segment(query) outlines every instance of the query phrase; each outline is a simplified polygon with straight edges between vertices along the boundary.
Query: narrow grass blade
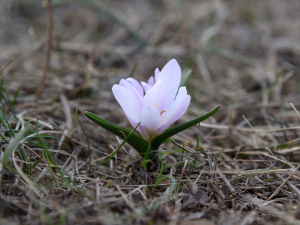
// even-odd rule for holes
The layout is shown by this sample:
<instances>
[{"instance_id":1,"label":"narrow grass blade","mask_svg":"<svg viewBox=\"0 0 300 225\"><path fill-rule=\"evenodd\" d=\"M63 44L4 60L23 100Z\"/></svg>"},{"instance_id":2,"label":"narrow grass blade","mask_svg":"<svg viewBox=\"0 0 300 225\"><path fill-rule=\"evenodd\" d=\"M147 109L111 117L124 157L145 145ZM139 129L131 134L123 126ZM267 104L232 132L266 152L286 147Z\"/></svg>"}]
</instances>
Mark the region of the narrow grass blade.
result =
<instances>
[{"instance_id":1,"label":"narrow grass blade","mask_svg":"<svg viewBox=\"0 0 300 225\"><path fill-rule=\"evenodd\" d=\"M109 158L105 160L105 161L101 163L96 165L96 166L101 165L109 161L119 150L126 142L134 132L140 124L139 122L137 125L129 134L124 140L118 147L109 157Z\"/></svg>"},{"instance_id":2,"label":"narrow grass blade","mask_svg":"<svg viewBox=\"0 0 300 225\"><path fill-rule=\"evenodd\" d=\"M35 168L38 163L42 160L42 156L40 156L40 158L32 165L31 170Z\"/></svg>"},{"instance_id":3,"label":"narrow grass blade","mask_svg":"<svg viewBox=\"0 0 300 225\"><path fill-rule=\"evenodd\" d=\"M156 201L155 200L154 204L150 204L150 206L145 209L144 212L145 214L149 213L154 210L158 208L160 206L167 201L168 197L172 194L176 186L176 179L172 176L168 175L160 179L162 181L161 179L165 179L170 178L171 182L169 183L171 184L168 192L164 192L166 193Z\"/></svg>"},{"instance_id":4,"label":"narrow grass blade","mask_svg":"<svg viewBox=\"0 0 300 225\"><path fill-rule=\"evenodd\" d=\"M199 150L200 140L200 135L201 127L199 122L198 127L199 125L199 129L197 137L196 150L196 154L197 154ZM196 156L194 156L193 165L195 165L196 161ZM193 167L190 167L188 174L189 177L191 173L191 168ZM194 112L199 118L199 115L193 110L189 108L192 112Z\"/></svg>"},{"instance_id":5,"label":"narrow grass blade","mask_svg":"<svg viewBox=\"0 0 300 225\"><path fill-rule=\"evenodd\" d=\"M18 148L21 154L21 159L25 161L26 162L28 162L28 159L22 146L19 146ZM13 137L14 135L15 137L15 134L10 125L9 121L6 119L5 119L8 126ZM27 165L25 163L25 168L28 169Z\"/></svg>"},{"instance_id":6,"label":"narrow grass blade","mask_svg":"<svg viewBox=\"0 0 300 225\"><path fill-rule=\"evenodd\" d=\"M186 74L183 78L180 84L180 87L184 86L186 84L190 77L192 73L192 71L193 70L189 69Z\"/></svg>"},{"instance_id":7,"label":"narrow grass blade","mask_svg":"<svg viewBox=\"0 0 300 225\"><path fill-rule=\"evenodd\" d=\"M157 180L152 190L152 194L153 194L157 187L162 181L166 179L170 179L172 177L169 175L162 177L158 179Z\"/></svg>"},{"instance_id":8,"label":"narrow grass blade","mask_svg":"<svg viewBox=\"0 0 300 225\"><path fill-rule=\"evenodd\" d=\"M4 127L9 130L8 135L11 137L15 137L15 133L12 129L8 120L5 118L4 117L0 116L0 121L3 126ZM25 153L23 148L22 146L18 146L19 152L15 152L17 156L21 159L26 162L28 162L28 160ZM26 164L24 164L25 170L28 171L28 165ZM3 120L5 119L5 121ZM4 122L6 121L6 123Z\"/></svg>"},{"instance_id":9,"label":"narrow grass blade","mask_svg":"<svg viewBox=\"0 0 300 225\"><path fill-rule=\"evenodd\" d=\"M91 156L91 151L88 138L84 129L82 125L75 112L72 110L72 112L76 118L79 123L79 125L80 125L86 139L87 144L89 153L89 169L91 169L91 159L92 161Z\"/></svg>"},{"instance_id":10,"label":"narrow grass blade","mask_svg":"<svg viewBox=\"0 0 300 225\"><path fill-rule=\"evenodd\" d=\"M161 160L161 166L159 175L153 188L151 193L153 194L156 188L160 182L167 178L167 177L170 178L170 176L164 177L164 179L161 179L162 174L164 169L164 165L162 157L160 160Z\"/></svg>"},{"instance_id":11,"label":"narrow grass blade","mask_svg":"<svg viewBox=\"0 0 300 225\"><path fill-rule=\"evenodd\" d=\"M11 103L12 108L15 104L19 95L19 91L18 89L15 93L14 97Z\"/></svg>"},{"instance_id":12,"label":"narrow grass blade","mask_svg":"<svg viewBox=\"0 0 300 225\"><path fill-rule=\"evenodd\" d=\"M6 166L8 162L10 157L11 157L12 153L18 146L18 144L25 135L26 131L26 128L24 129L19 133L15 136L8 146L4 153L2 160L3 165L5 165Z\"/></svg>"},{"instance_id":13,"label":"narrow grass blade","mask_svg":"<svg viewBox=\"0 0 300 225\"><path fill-rule=\"evenodd\" d=\"M19 120L16 115L14 111L11 106L2 92L1 90L0 92L1 96L4 100L6 104L15 118L17 121Z\"/></svg>"},{"instance_id":14,"label":"narrow grass blade","mask_svg":"<svg viewBox=\"0 0 300 225\"><path fill-rule=\"evenodd\" d=\"M42 145L46 159L49 169L50 172L53 180L55 181L58 187L59 187L59 184L55 177L54 172L53 172L49 157L50 153L48 152L48 148L46 143L42 137L40 136L37 125L38 124L38 120L37 118L35 126L38 140L39 140Z\"/></svg>"},{"instance_id":15,"label":"narrow grass blade","mask_svg":"<svg viewBox=\"0 0 300 225\"><path fill-rule=\"evenodd\" d=\"M144 166L145 170L147 170L148 166L148 162L150 161L149 158L151 150L153 150L151 145L152 144L148 143L148 148L143 158L143 160L141 164Z\"/></svg>"},{"instance_id":16,"label":"narrow grass blade","mask_svg":"<svg viewBox=\"0 0 300 225\"><path fill-rule=\"evenodd\" d=\"M130 73L129 77L133 77L135 73L137 67L137 63L136 65L135 63Z\"/></svg>"}]
</instances>

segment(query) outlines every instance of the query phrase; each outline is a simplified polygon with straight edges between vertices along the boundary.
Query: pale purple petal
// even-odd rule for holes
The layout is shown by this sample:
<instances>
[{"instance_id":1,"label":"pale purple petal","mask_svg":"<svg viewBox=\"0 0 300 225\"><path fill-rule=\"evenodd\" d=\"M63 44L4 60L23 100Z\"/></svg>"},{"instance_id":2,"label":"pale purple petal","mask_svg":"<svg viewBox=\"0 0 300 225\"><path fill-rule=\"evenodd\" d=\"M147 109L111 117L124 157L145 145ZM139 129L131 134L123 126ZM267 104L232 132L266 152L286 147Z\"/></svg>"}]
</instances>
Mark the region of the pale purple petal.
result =
<instances>
[{"instance_id":1,"label":"pale purple petal","mask_svg":"<svg viewBox=\"0 0 300 225\"><path fill-rule=\"evenodd\" d=\"M145 91L146 94L152 87L146 83L142 81L141 84Z\"/></svg>"},{"instance_id":2,"label":"pale purple petal","mask_svg":"<svg viewBox=\"0 0 300 225\"><path fill-rule=\"evenodd\" d=\"M148 131L146 127L140 124L137 128L136 130L140 135L141 137L142 135L143 139L148 140L150 140L150 137ZM135 122L129 119L130 122L133 127L136 127L138 123Z\"/></svg>"},{"instance_id":3,"label":"pale purple petal","mask_svg":"<svg viewBox=\"0 0 300 225\"><path fill-rule=\"evenodd\" d=\"M188 95L187 96L187 92L186 87L181 87L179 90L175 100L161 115L162 119L162 123L164 124L169 121L172 116L176 113L177 109L181 107L186 99ZM171 121L172 123L176 121ZM184 111L186 110L185 108Z\"/></svg>"},{"instance_id":4,"label":"pale purple petal","mask_svg":"<svg viewBox=\"0 0 300 225\"><path fill-rule=\"evenodd\" d=\"M172 59L171 61L166 64L160 73L158 79L158 81L160 81L164 84L165 88L164 87L164 92L168 94L165 95L165 107L167 108L174 100L180 84L181 80L181 69L179 65L175 59Z\"/></svg>"},{"instance_id":5,"label":"pale purple petal","mask_svg":"<svg viewBox=\"0 0 300 225\"><path fill-rule=\"evenodd\" d=\"M157 129L156 134L156 135L160 135L163 131L169 128L169 126L175 122L182 117L188 107L191 98L190 95L188 95L184 102L184 104L176 111L175 112L169 120L163 125L159 128Z\"/></svg>"},{"instance_id":6,"label":"pale purple petal","mask_svg":"<svg viewBox=\"0 0 300 225\"><path fill-rule=\"evenodd\" d=\"M151 105L147 105L142 108L140 116L140 120L141 124L147 128L150 132L152 134L154 134L156 130L160 127L161 127L162 120L160 116L160 113L156 107Z\"/></svg>"},{"instance_id":7,"label":"pale purple petal","mask_svg":"<svg viewBox=\"0 0 300 225\"><path fill-rule=\"evenodd\" d=\"M119 86L120 85L124 87L134 95L135 99L137 99L140 106L142 109L143 103L143 96L141 96L139 92L138 93L137 89L134 88L131 83L124 79L121 79Z\"/></svg>"},{"instance_id":8,"label":"pale purple petal","mask_svg":"<svg viewBox=\"0 0 300 225\"><path fill-rule=\"evenodd\" d=\"M138 130L139 133L143 138L144 139L149 141L151 139L150 136L150 135L147 128L145 126L141 125L139 125Z\"/></svg>"},{"instance_id":9,"label":"pale purple petal","mask_svg":"<svg viewBox=\"0 0 300 225\"><path fill-rule=\"evenodd\" d=\"M164 87L162 82L157 82L145 95L143 101L143 105L150 105L155 106L158 110L160 113L163 109L164 105L164 96L168 94L164 92Z\"/></svg>"},{"instance_id":10,"label":"pale purple petal","mask_svg":"<svg viewBox=\"0 0 300 225\"><path fill-rule=\"evenodd\" d=\"M125 79L130 82L133 86L136 90L137 88L137 90L141 96L144 96L143 88L142 87L138 81L133 78L130 77L130 78Z\"/></svg>"},{"instance_id":11,"label":"pale purple petal","mask_svg":"<svg viewBox=\"0 0 300 225\"><path fill-rule=\"evenodd\" d=\"M191 97L188 95L187 94L186 89L185 87L181 87L175 100L169 107L166 111L161 114L162 119L162 123L163 125L159 128L157 132L160 134L161 133L166 129L173 123L183 116L190 102Z\"/></svg>"},{"instance_id":12,"label":"pale purple petal","mask_svg":"<svg viewBox=\"0 0 300 225\"><path fill-rule=\"evenodd\" d=\"M185 87L183 87L178 90L181 79L181 71L180 67L175 59L173 59L165 65L161 71L161 73L157 67L154 72L154 76L151 76L147 83L142 81L141 84L133 78L122 79L119 85L114 85L112 90L117 100L121 106L133 127L135 127L140 121L141 123L136 131L147 141L151 141L169 127L173 123L179 119L185 112L190 102L191 97L188 95ZM178 92L176 97L177 90Z\"/></svg>"},{"instance_id":13,"label":"pale purple petal","mask_svg":"<svg viewBox=\"0 0 300 225\"><path fill-rule=\"evenodd\" d=\"M141 110L141 108L138 102L138 98L137 100L134 95L124 87L119 85L114 85L112 89L114 95L116 99L122 108L128 118L137 123L139 122L139 117Z\"/></svg>"},{"instance_id":14,"label":"pale purple petal","mask_svg":"<svg viewBox=\"0 0 300 225\"><path fill-rule=\"evenodd\" d=\"M158 68L156 68L155 71L155 83L157 83L159 78L160 72Z\"/></svg>"},{"instance_id":15,"label":"pale purple petal","mask_svg":"<svg viewBox=\"0 0 300 225\"><path fill-rule=\"evenodd\" d=\"M152 87L154 86L154 80L153 76L151 76L148 81L148 85Z\"/></svg>"}]
</instances>

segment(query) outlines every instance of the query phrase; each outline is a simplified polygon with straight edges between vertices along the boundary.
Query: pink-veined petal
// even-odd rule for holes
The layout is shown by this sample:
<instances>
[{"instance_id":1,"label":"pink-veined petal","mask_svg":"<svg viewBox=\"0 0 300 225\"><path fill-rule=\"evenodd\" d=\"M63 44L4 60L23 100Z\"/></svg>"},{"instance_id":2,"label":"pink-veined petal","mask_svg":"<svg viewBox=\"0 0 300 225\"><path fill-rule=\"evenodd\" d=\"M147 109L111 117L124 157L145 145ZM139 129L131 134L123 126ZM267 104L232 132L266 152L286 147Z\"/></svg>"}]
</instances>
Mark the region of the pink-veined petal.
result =
<instances>
[{"instance_id":1,"label":"pink-veined petal","mask_svg":"<svg viewBox=\"0 0 300 225\"><path fill-rule=\"evenodd\" d=\"M170 104L172 104L174 100L180 84L181 80L181 69L179 65L175 59L173 59L167 63L161 71L158 78L158 81L160 81L164 84L165 88L164 87L164 92L168 94L165 95L165 108L168 108Z\"/></svg>"},{"instance_id":2,"label":"pink-veined petal","mask_svg":"<svg viewBox=\"0 0 300 225\"><path fill-rule=\"evenodd\" d=\"M141 84L144 89L145 93L147 93L152 87L148 84L142 81Z\"/></svg>"},{"instance_id":3,"label":"pink-veined petal","mask_svg":"<svg viewBox=\"0 0 300 225\"><path fill-rule=\"evenodd\" d=\"M138 98L137 100L134 95L124 87L119 85L117 85L115 84L112 89L114 95L116 99L122 108L127 117L133 121L137 123L139 122L139 118L141 110L141 108L138 102Z\"/></svg>"},{"instance_id":4,"label":"pink-veined petal","mask_svg":"<svg viewBox=\"0 0 300 225\"><path fill-rule=\"evenodd\" d=\"M125 80L129 81L138 92L143 98L144 94L143 89L141 85L138 81L133 78L130 77Z\"/></svg>"},{"instance_id":5,"label":"pink-veined petal","mask_svg":"<svg viewBox=\"0 0 300 225\"><path fill-rule=\"evenodd\" d=\"M137 99L140 106L141 109L143 105L143 98L137 90L138 89L134 88L132 84L128 81L124 79L121 79L119 86L120 85L124 87L129 91L135 96L135 99Z\"/></svg>"},{"instance_id":6,"label":"pink-veined petal","mask_svg":"<svg viewBox=\"0 0 300 225\"><path fill-rule=\"evenodd\" d=\"M160 72L158 68L156 68L154 74L155 72L155 83L157 83L159 78Z\"/></svg>"},{"instance_id":7,"label":"pink-veined petal","mask_svg":"<svg viewBox=\"0 0 300 225\"><path fill-rule=\"evenodd\" d=\"M151 76L148 81L148 85L152 87L153 85L154 87L154 80L153 76Z\"/></svg>"},{"instance_id":8,"label":"pink-veined petal","mask_svg":"<svg viewBox=\"0 0 300 225\"><path fill-rule=\"evenodd\" d=\"M166 111L167 112L162 113L161 118L162 116L162 125L158 130L157 132L160 134L172 124L180 118L182 117L186 110L190 102L191 97L188 95L187 94L186 89L185 87L181 87L175 100L169 107Z\"/></svg>"},{"instance_id":9,"label":"pink-veined petal","mask_svg":"<svg viewBox=\"0 0 300 225\"><path fill-rule=\"evenodd\" d=\"M163 109L164 105L164 96L168 94L164 92L164 87L162 82L157 82L145 95L143 101L143 105L151 105L157 108L160 113Z\"/></svg>"},{"instance_id":10,"label":"pink-veined petal","mask_svg":"<svg viewBox=\"0 0 300 225\"><path fill-rule=\"evenodd\" d=\"M147 105L143 107L140 114L140 123L148 129L151 136L155 135L155 131L160 127L161 127L162 120L160 116L160 114L157 108L151 105Z\"/></svg>"}]
</instances>

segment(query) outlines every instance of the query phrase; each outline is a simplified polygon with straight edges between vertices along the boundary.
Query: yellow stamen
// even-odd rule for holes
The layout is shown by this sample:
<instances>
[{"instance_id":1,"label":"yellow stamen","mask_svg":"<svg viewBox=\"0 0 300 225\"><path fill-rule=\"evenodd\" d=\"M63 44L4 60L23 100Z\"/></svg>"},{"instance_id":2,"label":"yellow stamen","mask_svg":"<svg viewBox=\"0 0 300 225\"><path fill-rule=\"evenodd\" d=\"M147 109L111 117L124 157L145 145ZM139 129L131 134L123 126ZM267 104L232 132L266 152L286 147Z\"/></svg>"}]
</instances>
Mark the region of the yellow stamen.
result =
<instances>
[{"instance_id":1,"label":"yellow stamen","mask_svg":"<svg viewBox=\"0 0 300 225\"><path fill-rule=\"evenodd\" d=\"M154 106L157 108L160 103L159 101L155 106L154 103L152 101L153 106Z\"/></svg>"}]
</instances>

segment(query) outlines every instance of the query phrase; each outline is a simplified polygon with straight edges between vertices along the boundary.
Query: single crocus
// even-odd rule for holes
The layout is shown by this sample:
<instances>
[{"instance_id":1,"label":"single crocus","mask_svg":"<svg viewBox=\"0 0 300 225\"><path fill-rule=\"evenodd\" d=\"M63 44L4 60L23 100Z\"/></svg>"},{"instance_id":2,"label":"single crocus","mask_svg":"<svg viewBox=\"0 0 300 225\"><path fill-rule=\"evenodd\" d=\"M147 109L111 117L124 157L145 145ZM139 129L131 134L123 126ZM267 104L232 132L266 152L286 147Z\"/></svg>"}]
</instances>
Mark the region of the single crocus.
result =
<instances>
[{"instance_id":1,"label":"single crocus","mask_svg":"<svg viewBox=\"0 0 300 225\"><path fill-rule=\"evenodd\" d=\"M161 72L157 68L155 71L155 75L150 78L147 83L143 82L139 83L138 81L132 78L122 79L118 86L116 83L113 87L112 90L116 99L124 111L132 126L135 127L140 121L140 124L136 131L146 140L151 142L156 137L159 135L184 114L190 102L191 97L187 93L186 87L179 87L181 80L181 69L175 58L165 65Z\"/></svg>"}]
</instances>

